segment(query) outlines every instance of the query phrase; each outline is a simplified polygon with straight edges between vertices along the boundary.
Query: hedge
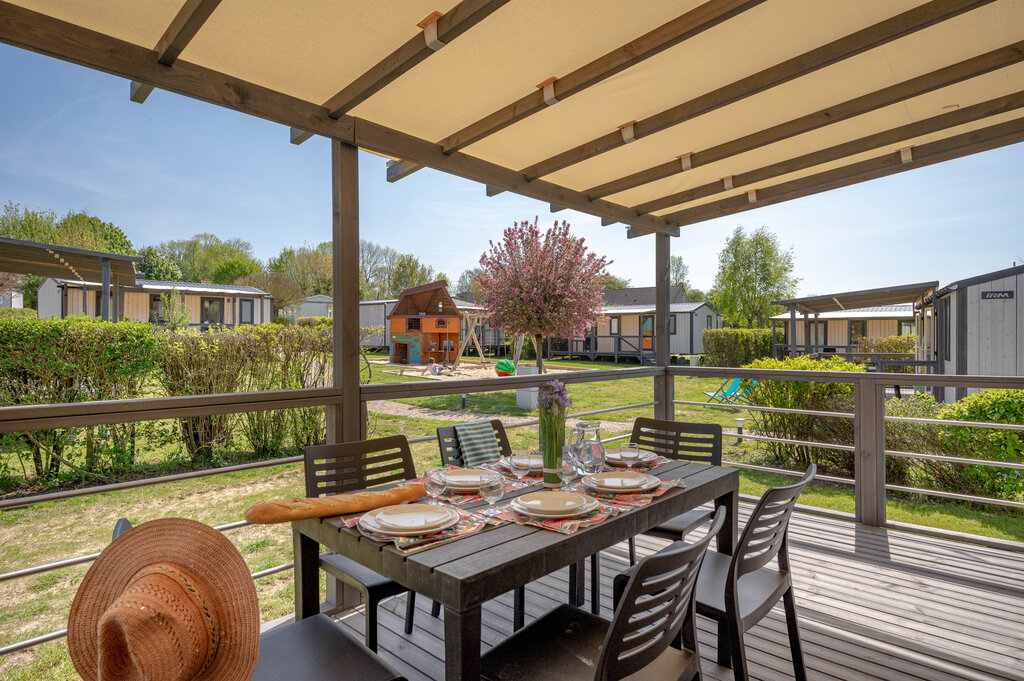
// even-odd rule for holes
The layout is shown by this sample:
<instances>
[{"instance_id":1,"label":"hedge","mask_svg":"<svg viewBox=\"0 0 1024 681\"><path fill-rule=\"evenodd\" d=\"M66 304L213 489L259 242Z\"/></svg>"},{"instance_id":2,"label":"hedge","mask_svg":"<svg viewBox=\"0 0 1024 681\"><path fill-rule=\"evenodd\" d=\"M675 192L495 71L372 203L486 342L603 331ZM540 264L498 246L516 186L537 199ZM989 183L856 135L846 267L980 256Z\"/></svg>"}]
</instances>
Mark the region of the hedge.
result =
<instances>
[{"instance_id":1,"label":"hedge","mask_svg":"<svg viewBox=\"0 0 1024 681\"><path fill-rule=\"evenodd\" d=\"M333 317L316 316L314 317L301 317L297 319L297 325L309 327L324 326L333 326Z\"/></svg>"},{"instance_id":2,"label":"hedge","mask_svg":"<svg viewBox=\"0 0 1024 681\"><path fill-rule=\"evenodd\" d=\"M703 335L704 353L703 364L709 366L739 367L759 359L772 356L772 338L771 331L767 329L746 329L724 328L722 329L705 329ZM780 333L777 337L779 344L784 340Z\"/></svg>"},{"instance_id":3,"label":"hedge","mask_svg":"<svg viewBox=\"0 0 1024 681\"><path fill-rule=\"evenodd\" d=\"M957 426L942 426L940 433L940 439L948 451L956 455L1017 463L1024 463L1024 443L1020 431ZM988 389L970 395L942 409L939 418L946 420L974 421L1024 425L1024 390L1000 389ZM1021 470L980 466L945 464L957 472L957 477L968 493L1019 500L1024 498L1024 477Z\"/></svg>"},{"instance_id":4,"label":"hedge","mask_svg":"<svg viewBox=\"0 0 1024 681\"><path fill-rule=\"evenodd\" d=\"M898 335L874 338L864 337L860 338L858 342L858 351L868 353L890 353L897 354L914 353L916 349L916 336L912 334Z\"/></svg>"},{"instance_id":5,"label":"hedge","mask_svg":"<svg viewBox=\"0 0 1024 681\"><path fill-rule=\"evenodd\" d=\"M33 319L37 318L37 310L30 308L0 308L0 319L21 318L29 318Z\"/></svg>"}]
</instances>

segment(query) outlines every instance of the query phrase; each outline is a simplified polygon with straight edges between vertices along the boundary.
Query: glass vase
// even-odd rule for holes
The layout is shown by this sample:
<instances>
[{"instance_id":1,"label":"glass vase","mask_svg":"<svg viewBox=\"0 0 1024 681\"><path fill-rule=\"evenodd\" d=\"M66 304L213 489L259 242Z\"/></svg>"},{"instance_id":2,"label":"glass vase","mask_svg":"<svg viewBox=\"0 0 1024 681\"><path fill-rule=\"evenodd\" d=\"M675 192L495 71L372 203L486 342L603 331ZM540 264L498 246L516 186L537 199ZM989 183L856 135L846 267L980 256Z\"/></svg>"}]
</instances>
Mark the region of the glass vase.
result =
<instances>
[{"instance_id":1,"label":"glass vase","mask_svg":"<svg viewBox=\"0 0 1024 681\"><path fill-rule=\"evenodd\" d=\"M558 489L561 483L558 473L561 463L561 458L565 440L565 415L556 416L548 413L542 407L540 417L540 443L543 462L543 484L546 489Z\"/></svg>"}]
</instances>

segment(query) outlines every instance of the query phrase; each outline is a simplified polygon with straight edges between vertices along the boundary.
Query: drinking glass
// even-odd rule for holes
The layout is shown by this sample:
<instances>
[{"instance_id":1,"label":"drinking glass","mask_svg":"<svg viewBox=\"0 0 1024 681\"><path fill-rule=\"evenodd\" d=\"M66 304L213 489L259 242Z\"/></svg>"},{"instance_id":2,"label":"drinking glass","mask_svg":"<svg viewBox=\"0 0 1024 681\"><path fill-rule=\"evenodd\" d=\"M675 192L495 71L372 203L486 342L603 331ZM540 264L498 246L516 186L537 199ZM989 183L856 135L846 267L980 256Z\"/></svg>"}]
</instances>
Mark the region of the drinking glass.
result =
<instances>
[{"instance_id":1,"label":"drinking glass","mask_svg":"<svg viewBox=\"0 0 1024 681\"><path fill-rule=\"evenodd\" d=\"M640 448L638 444L634 443L630 443L624 444L620 447L620 458L623 465L628 468L633 467L639 461L640 455Z\"/></svg>"},{"instance_id":2,"label":"drinking glass","mask_svg":"<svg viewBox=\"0 0 1024 681\"><path fill-rule=\"evenodd\" d=\"M497 473L492 473L483 477L478 492L481 497L488 503L488 508L482 511L482 515L491 516L497 515L502 512L492 506L500 499L504 493L504 477Z\"/></svg>"},{"instance_id":3,"label":"drinking glass","mask_svg":"<svg viewBox=\"0 0 1024 681\"><path fill-rule=\"evenodd\" d=\"M514 487L520 488L528 486L522 479L530 473L530 455L522 455L510 454L508 463L510 471L516 476L518 482L513 484Z\"/></svg>"},{"instance_id":4,"label":"drinking glass","mask_svg":"<svg viewBox=\"0 0 1024 681\"><path fill-rule=\"evenodd\" d=\"M447 484L444 475L444 468L431 468L426 471L422 479L425 490L431 499L428 503L436 505L442 505L437 498L446 490Z\"/></svg>"},{"instance_id":5,"label":"drinking glass","mask_svg":"<svg viewBox=\"0 0 1024 681\"><path fill-rule=\"evenodd\" d=\"M562 482L562 491L569 491L571 482L576 477L578 473L575 460L567 454L563 454L561 461L561 465L558 474Z\"/></svg>"}]
</instances>

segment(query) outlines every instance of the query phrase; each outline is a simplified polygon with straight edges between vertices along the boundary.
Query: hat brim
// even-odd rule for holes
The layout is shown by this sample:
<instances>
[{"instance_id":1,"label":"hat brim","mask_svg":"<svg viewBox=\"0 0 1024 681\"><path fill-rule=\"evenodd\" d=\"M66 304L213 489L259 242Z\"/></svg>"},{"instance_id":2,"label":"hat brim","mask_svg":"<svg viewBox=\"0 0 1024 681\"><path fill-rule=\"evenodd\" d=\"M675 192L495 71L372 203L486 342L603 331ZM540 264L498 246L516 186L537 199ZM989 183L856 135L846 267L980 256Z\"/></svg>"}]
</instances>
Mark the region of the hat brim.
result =
<instances>
[{"instance_id":1,"label":"hat brim","mask_svg":"<svg viewBox=\"0 0 1024 681\"><path fill-rule=\"evenodd\" d=\"M224 535L205 524L182 518L167 518L146 522L126 532L105 548L86 573L71 606L67 637L69 652L76 670L85 681L95 681L98 677L98 622L103 614L121 593L133 576L145 567L156 564L172 564L185 568L195 579L197 586L214 615L218 634L216 655L208 668L196 677L196 681L249 681L254 670L258 654L260 621L256 590L248 568L240 553Z\"/></svg>"}]
</instances>

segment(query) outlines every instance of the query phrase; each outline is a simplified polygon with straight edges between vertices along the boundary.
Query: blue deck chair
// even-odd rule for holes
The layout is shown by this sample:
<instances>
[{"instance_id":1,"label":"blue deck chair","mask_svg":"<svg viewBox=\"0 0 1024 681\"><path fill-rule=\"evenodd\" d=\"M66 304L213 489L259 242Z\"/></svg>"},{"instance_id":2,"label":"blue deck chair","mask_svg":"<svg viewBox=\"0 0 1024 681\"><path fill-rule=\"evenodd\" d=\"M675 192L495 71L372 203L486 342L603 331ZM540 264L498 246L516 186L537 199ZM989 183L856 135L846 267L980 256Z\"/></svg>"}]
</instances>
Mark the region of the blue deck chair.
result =
<instances>
[{"instance_id":1,"label":"blue deck chair","mask_svg":"<svg viewBox=\"0 0 1024 681\"><path fill-rule=\"evenodd\" d=\"M745 404L749 402L745 397L746 393L750 391L757 382L753 380L748 381L744 386L744 379L739 378L735 378L725 382L714 392L703 391L709 398L708 402L715 402L723 404Z\"/></svg>"}]
</instances>

